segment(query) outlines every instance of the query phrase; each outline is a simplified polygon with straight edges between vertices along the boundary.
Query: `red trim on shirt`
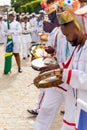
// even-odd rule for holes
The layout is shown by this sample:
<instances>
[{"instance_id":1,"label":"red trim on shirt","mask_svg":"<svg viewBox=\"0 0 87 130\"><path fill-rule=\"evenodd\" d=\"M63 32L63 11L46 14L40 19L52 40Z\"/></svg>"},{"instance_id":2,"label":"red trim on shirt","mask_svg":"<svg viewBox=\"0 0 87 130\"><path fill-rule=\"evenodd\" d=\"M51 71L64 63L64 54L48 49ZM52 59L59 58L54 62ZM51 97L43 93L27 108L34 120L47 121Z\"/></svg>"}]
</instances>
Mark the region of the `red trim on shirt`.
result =
<instances>
[{"instance_id":1,"label":"red trim on shirt","mask_svg":"<svg viewBox=\"0 0 87 130\"><path fill-rule=\"evenodd\" d=\"M72 76L72 70L69 70L68 75L67 82L65 83L70 84L71 74Z\"/></svg>"},{"instance_id":2,"label":"red trim on shirt","mask_svg":"<svg viewBox=\"0 0 87 130\"><path fill-rule=\"evenodd\" d=\"M73 52L70 58L65 65L65 63L62 63L63 68L68 68L70 64L75 51L77 47L76 47Z\"/></svg>"},{"instance_id":3,"label":"red trim on shirt","mask_svg":"<svg viewBox=\"0 0 87 130\"><path fill-rule=\"evenodd\" d=\"M67 90L60 86L55 86L58 88L64 90L62 91L67 91Z\"/></svg>"},{"instance_id":4,"label":"red trim on shirt","mask_svg":"<svg viewBox=\"0 0 87 130\"><path fill-rule=\"evenodd\" d=\"M76 126L76 124L75 123L71 123L65 120L63 120L64 123L70 126Z\"/></svg>"}]
</instances>

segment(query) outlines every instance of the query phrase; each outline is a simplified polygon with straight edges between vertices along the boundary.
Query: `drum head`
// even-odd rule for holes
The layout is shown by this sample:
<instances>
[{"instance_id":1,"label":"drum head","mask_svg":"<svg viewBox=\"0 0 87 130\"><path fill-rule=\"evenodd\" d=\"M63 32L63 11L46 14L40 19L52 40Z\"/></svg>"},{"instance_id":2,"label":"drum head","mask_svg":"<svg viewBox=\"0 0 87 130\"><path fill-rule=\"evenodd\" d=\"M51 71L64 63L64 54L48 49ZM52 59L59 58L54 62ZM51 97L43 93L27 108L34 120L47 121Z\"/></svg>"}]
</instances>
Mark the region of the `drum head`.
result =
<instances>
[{"instance_id":1,"label":"drum head","mask_svg":"<svg viewBox=\"0 0 87 130\"><path fill-rule=\"evenodd\" d=\"M31 67L36 70L38 70L42 67L45 67L46 66L43 61L43 58L38 58L34 60L31 62Z\"/></svg>"},{"instance_id":2,"label":"drum head","mask_svg":"<svg viewBox=\"0 0 87 130\"><path fill-rule=\"evenodd\" d=\"M36 58L38 59L34 59L31 63L31 67L36 70L38 70L42 67L44 67L50 64L56 64L56 60L53 58L44 58L46 59L42 58Z\"/></svg>"}]
</instances>

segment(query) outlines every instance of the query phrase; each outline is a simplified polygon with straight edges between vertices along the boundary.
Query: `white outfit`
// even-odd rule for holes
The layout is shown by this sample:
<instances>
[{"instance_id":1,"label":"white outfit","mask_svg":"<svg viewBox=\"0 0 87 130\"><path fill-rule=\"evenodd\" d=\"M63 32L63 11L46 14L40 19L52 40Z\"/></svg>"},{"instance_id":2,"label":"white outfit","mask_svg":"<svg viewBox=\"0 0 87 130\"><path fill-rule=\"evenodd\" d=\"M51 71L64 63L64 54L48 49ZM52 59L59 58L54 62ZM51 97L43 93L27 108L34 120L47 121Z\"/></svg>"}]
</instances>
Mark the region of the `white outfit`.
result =
<instances>
[{"instance_id":1,"label":"white outfit","mask_svg":"<svg viewBox=\"0 0 87 130\"><path fill-rule=\"evenodd\" d=\"M46 89L45 96L44 95L44 100L41 107L39 111L39 113L36 119L34 130L39 130L43 129L44 130L48 130L50 127L56 114L57 114L57 112L60 106L64 100L65 99L66 99L67 90L68 88L66 84L60 84L62 85L51 88ZM66 61L65 50L64 48L66 48L67 42L65 37L62 33L59 27L59 30L57 38L57 45L56 49L57 53L57 60L58 58L57 62L59 63L60 61L64 62L62 61ZM69 126L72 124L70 123L74 122L72 115L70 115L72 116L67 119L68 124L70 124L70 125L65 124L64 126L63 124L62 130L73 130L73 126ZM71 50L69 50L69 54L68 58L70 56L73 49L72 47L68 48ZM60 55L61 53L61 57ZM70 114L72 114L71 112Z\"/></svg>"},{"instance_id":2,"label":"white outfit","mask_svg":"<svg viewBox=\"0 0 87 130\"><path fill-rule=\"evenodd\" d=\"M30 21L31 28L31 32L32 42L37 42L38 41L37 28L37 19L36 18L32 18Z\"/></svg>"},{"instance_id":3,"label":"white outfit","mask_svg":"<svg viewBox=\"0 0 87 130\"><path fill-rule=\"evenodd\" d=\"M44 97L46 89L42 88L41 87L39 94L38 99L34 108L34 112L35 111L38 113L42 104L44 100ZM55 41L56 36L58 32L58 28L57 27L54 29L53 30L49 35L49 38L47 46L49 46L49 45L53 47L54 47Z\"/></svg>"},{"instance_id":4,"label":"white outfit","mask_svg":"<svg viewBox=\"0 0 87 130\"><path fill-rule=\"evenodd\" d=\"M38 99L35 106L34 111L39 112L39 110L41 106L43 101L44 101L44 97L46 89L42 88L41 87L39 94ZM47 46L50 46L54 47L55 41L56 36L58 32L58 28L57 27L53 29L53 30L49 35L49 37L48 41Z\"/></svg>"},{"instance_id":5,"label":"white outfit","mask_svg":"<svg viewBox=\"0 0 87 130\"><path fill-rule=\"evenodd\" d=\"M10 29L7 29L6 27L5 31L5 35L10 35L8 34L12 35L13 43L13 53L19 53L20 51L20 45L21 43L20 36L22 32L22 27L21 29L20 23L15 20L14 21L10 23ZM6 22L6 24L7 24L7 23Z\"/></svg>"},{"instance_id":6,"label":"white outfit","mask_svg":"<svg viewBox=\"0 0 87 130\"><path fill-rule=\"evenodd\" d=\"M5 22L4 21L0 21L0 44L3 43L5 43L5 37L3 33L5 29L4 30L5 26Z\"/></svg>"},{"instance_id":7,"label":"white outfit","mask_svg":"<svg viewBox=\"0 0 87 130\"><path fill-rule=\"evenodd\" d=\"M41 21L37 21L37 31L38 39L38 43L41 44L42 42L40 39L40 35L38 34L43 33L43 20L39 20Z\"/></svg>"},{"instance_id":8,"label":"white outfit","mask_svg":"<svg viewBox=\"0 0 87 130\"><path fill-rule=\"evenodd\" d=\"M82 46L78 52L78 46L76 49L73 56L71 63L69 68L71 69L64 69L63 76L63 81L67 83L68 85L69 83L69 87L71 86L73 91L74 99L76 100L78 98L82 99L83 101L87 102L87 55L86 57L87 51L87 39L83 47ZM79 117L80 109L79 105L77 103L76 110L76 128L78 128L78 121ZM71 99L70 101L72 102Z\"/></svg>"},{"instance_id":9,"label":"white outfit","mask_svg":"<svg viewBox=\"0 0 87 130\"><path fill-rule=\"evenodd\" d=\"M22 53L23 57L25 57L26 59L29 54L29 49L31 44L32 38L31 40L30 29L30 24L31 23L27 22L28 23L22 22L21 27L22 25ZM25 29L26 27L26 31Z\"/></svg>"}]
</instances>

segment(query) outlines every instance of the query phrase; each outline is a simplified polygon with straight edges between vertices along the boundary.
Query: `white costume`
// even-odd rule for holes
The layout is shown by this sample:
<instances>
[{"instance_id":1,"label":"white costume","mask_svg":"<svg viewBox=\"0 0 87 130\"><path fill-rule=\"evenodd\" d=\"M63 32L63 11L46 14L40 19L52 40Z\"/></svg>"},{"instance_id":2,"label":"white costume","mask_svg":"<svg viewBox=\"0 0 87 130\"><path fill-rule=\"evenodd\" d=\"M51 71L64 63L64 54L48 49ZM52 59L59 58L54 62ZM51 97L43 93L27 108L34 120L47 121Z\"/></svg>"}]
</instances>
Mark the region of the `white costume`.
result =
<instances>
[{"instance_id":1,"label":"white costume","mask_svg":"<svg viewBox=\"0 0 87 130\"><path fill-rule=\"evenodd\" d=\"M39 130L43 129L44 130L48 130L50 127L57 112L60 106L64 100L65 99L66 99L67 90L68 88L66 84L60 84L62 85L51 88L47 88L45 93L44 100L41 107L39 111L39 113L36 119L34 130ZM66 51L67 42L65 37L62 33L59 27L59 30L57 38L57 45L56 49L57 53L57 60L58 64L60 62L66 61L68 55L68 57L69 58L72 52L73 48L70 46L68 46L69 52L68 54L67 56L66 53L65 49ZM72 125L73 123L75 127L75 125L74 122L75 124L74 117L73 119L72 114L71 116L66 118L67 122L70 125L65 124L62 128L62 130L73 130L74 127ZM71 105L70 108L72 107ZM73 113L69 113L71 114Z\"/></svg>"},{"instance_id":2,"label":"white costume","mask_svg":"<svg viewBox=\"0 0 87 130\"><path fill-rule=\"evenodd\" d=\"M38 113L42 104L43 100L44 102L44 97L46 89L42 88L41 87L39 94L38 99L34 108L34 111ZM58 28L56 26L56 29L55 27L51 33L49 33L49 38L47 44L48 47L49 45L53 47L54 47L55 41L56 36L58 32Z\"/></svg>"},{"instance_id":3,"label":"white costume","mask_svg":"<svg viewBox=\"0 0 87 130\"><path fill-rule=\"evenodd\" d=\"M30 28L30 23L28 22L24 23L26 22L22 22L21 27L22 25L22 54L24 58L28 58L27 57L29 54L29 50L31 43L32 39L31 41Z\"/></svg>"},{"instance_id":4,"label":"white costume","mask_svg":"<svg viewBox=\"0 0 87 130\"><path fill-rule=\"evenodd\" d=\"M38 43L42 44L41 43L39 34L42 33L43 33L43 20L39 20L41 21L37 21L37 31L38 39Z\"/></svg>"},{"instance_id":5,"label":"white costume","mask_svg":"<svg viewBox=\"0 0 87 130\"><path fill-rule=\"evenodd\" d=\"M82 99L83 101L87 102L87 56L86 58L87 50L87 39L84 45L84 46L81 47L79 51L78 48L78 46L76 49L73 56L72 61L69 68L71 69L64 69L63 76L63 81L67 83L67 85L68 83L70 88L70 86L73 88L71 88L73 91L73 95L75 100L78 98ZM80 112L80 108L78 104L77 103L76 110L76 128L78 128L78 121Z\"/></svg>"},{"instance_id":6,"label":"white costume","mask_svg":"<svg viewBox=\"0 0 87 130\"><path fill-rule=\"evenodd\" d=\"M13 43L13 53L19 53L20 51L20 45L21 43L20 36L22 32L22 27L21 29L20 23L15 20L14 21L10 23L10 29L7 29L7 25L5 31L5 35L10 35L8 34L12 35ZM7 23L6 22L6 24L7 24Z\"/></svg>"},{"instance_id":7,"label":"white costume","mask_svg":"<svg viewBox=\"0 0 87 130\"><path fill-rule=\"evenodd\" d=\"M37 28L37 18L35 16L34 18L30 19L31 31L32 42L37 42L38 41Z\"/></svg>"},{"instance_id":8,"label":"white costume","mask_svg":"<svg viewBox=\"0 0 87 130\"><path fill-rule=\"evenodd\" d=\"M0 21L0 44L3 43L5 43L5 37L3 33L5 29L5 23L2 19L2 21Z\"/></svg>"}]
</instances>

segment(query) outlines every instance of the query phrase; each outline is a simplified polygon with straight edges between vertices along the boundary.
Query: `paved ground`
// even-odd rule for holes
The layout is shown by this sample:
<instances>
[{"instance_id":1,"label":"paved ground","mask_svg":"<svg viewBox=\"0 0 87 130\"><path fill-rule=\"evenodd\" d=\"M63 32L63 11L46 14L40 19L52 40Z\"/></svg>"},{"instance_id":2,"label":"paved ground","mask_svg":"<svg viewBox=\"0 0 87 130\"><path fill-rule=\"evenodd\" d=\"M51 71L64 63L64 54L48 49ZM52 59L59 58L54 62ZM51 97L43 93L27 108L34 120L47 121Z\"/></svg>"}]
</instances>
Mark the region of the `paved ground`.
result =
<instances>
[{"instance_id":1,"label":"paved ground","mask_svg":"<svg viewBox=\"0 0 87 130\"><path fill-rule=\"evenodd\" d=\"M23 73L18 73L17 71L17 67L13 56L13 65L11 74L5 75L3 74L4 62L4 54L3 45L0 45L0 130L33 130L34 120L35 122L35 117L31 116L26 110L28 109L32 109L34 107L38 94L39 91L33 84L29 87L27 86L33 82L33 78L38 74L38 72L32 69L31 66L30 60L28 59L24 61L22 61L22 65ZM60 130L62 122L62 116L58 113L56 116L51 128L49 129L52 130Z\"/></svg>"}]
</instances>

